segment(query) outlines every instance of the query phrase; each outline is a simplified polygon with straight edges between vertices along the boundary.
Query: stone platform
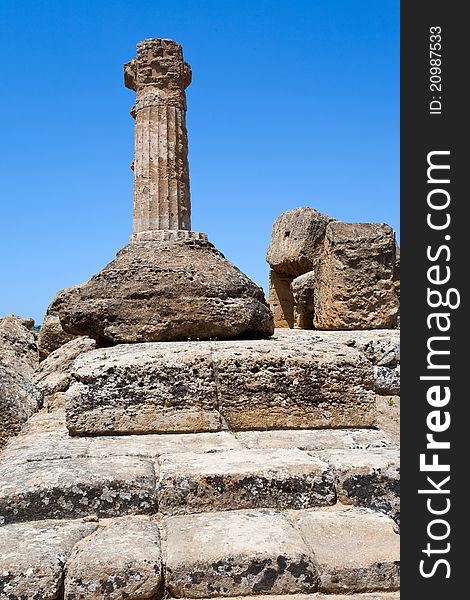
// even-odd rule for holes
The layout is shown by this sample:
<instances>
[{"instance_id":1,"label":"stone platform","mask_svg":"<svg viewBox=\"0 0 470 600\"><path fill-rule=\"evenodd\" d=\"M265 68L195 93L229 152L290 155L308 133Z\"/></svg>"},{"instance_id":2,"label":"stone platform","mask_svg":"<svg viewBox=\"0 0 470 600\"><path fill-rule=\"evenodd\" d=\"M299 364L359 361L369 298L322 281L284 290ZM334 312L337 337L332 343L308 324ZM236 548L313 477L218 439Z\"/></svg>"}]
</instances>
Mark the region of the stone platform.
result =
<instances>
[{"instance_id":1,"label":"stone platform","mask_svg":"<svg viewBox=\"0 0 470 600\"><path fill-rule=\"evenodd\" d=\"M253 340L123 344L82 354L75 363L72 374L72 383L66 395L67 426L73 435L140 434L160 432L187 432L231 430L292 429L370 427L375 424L374 379L374 365L365 347L355 347L353 338L312 331L278 331L271 340Z\"/></svg>"}]
</instances>

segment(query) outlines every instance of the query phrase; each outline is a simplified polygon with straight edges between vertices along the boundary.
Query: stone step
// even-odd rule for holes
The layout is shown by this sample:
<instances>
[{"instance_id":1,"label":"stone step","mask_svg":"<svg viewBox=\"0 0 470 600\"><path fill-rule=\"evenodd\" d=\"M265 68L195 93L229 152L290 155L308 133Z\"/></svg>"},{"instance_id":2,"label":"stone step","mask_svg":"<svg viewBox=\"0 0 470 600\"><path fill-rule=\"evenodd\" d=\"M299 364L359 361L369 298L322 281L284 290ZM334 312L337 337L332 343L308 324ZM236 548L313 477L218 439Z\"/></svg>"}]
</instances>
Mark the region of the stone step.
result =
<instances>
[{"instance_id":1,"label":"stone step","mask_svg":"<svg viewBox=\"0 0 470 600\"><path fill-rule=\"evenodd\" d=\"M399 586L399 538L394 529L394 523L388 517L366 510L343 508L339 510L273 511L235 511L171 517L166 519L165 582L169 594L178 598L199 598L241 595L311 593L318 591L329 593L347 593L367 591L396 591Z\"/></svg>"},{"instance_id":2,"label":"stone step","mask_svg":"<svg viewBox=\"0 0 470 600\"><path fill-rule=\"evenodd\" d=\"M300 447L296 447L295 432L250 432L239 437L229 432L190 434L159 434L86 438L69 436L60 412L50 415L37 415L29 421L22 433L8 444L0 457L0 522L11 523L53 518L60 519L87 516L111 517L131 514L188 514L208 511L263 508L296 509L333 505L338 501L355 505L376 508L399 520L399 452L381 432L341 430L327 432L314 430L299 432Z\"/></svg>"},{"instance_id":3,"label":"stone step","mask_svg":"<svg viewBox=\"0 0 470 600\"><path fill-rule=\"evenodd\" d=\"M233 431L268 429L357 428L374 426L376 417L373 387L373 365L362 352L339 342L326 342L312 334L266 340L219 342L161 342L137 344L123 344L82 354L76 360L72 373L72 384L66 394L67 426L72 434L81 435L217 431L228 428Z\"/></svg>"},{"instance_id":4,"label":"stone step","mask_svg":"<svg viewBox=\"0 0 470 600\"><path fill-rule=\"evenodd\" d=\"M120 598L139 600L156 597L197 598L225 597L236 600L241 596L262 595L264 600L323 600L323 594L335 593L335 600L396 600L399 583L399 545L393 522L387 517L366 509L340 507L333 509L315 509L295 511L256 510L203 513L195 515L165 517L135 516L108 519L52 520L0 526L0 598L38 598L52 600L62 596L66 600Z\"/></svg>"}]
</instances>

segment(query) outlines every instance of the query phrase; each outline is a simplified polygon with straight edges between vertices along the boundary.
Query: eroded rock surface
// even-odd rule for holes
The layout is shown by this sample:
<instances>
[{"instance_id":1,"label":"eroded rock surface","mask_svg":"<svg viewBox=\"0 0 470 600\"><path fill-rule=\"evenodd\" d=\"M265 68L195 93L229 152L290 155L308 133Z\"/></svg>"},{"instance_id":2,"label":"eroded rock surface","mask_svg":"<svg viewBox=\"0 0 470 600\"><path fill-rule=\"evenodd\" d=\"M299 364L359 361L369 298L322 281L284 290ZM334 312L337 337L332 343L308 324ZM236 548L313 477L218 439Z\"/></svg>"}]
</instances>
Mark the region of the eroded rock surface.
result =
<instances>
[{"instance_id":1,"label":"eroded rock surface","mask_svg":"<svg viewBox=\"0 0 470 600\"><path fill-rule=\"evenodd\" d=\"M318 576L314 557L298 532L280 512L267 511L234 511L226 513L207 513L166 519L167 543L165 580L168 591L176 598L197 598L269 593L294 593L315 591Z\"/></svg>"},{"instance_id":2,"label":"eroded rock surface","mask_svg":"<svg viewBox=\"0 0 470 600\"><path fill-rule=\"evenodd\" d=\"M39 331L38 340L38 348L40 360L44 360L51 353L76 337L75 335L65 332L60 322L59 317L53 308L49 308ZM69 288L70 290L74 288Z\"/></svg>"},{"instance_id":3,"label":"eroded rock surface","mask_svg":"<svg viewBox=\"0 0 470 600\"><path fill-rule=\"evenodd\" d=\"M314 303L314 327L320 329L363 329L392 328L396 326L399 304L394 282L395 256L396 249L393 231L388 225L364 223L349 224L337 222L332 222L327 225L324 247L324 253L317 273Z\"/></svg>"},{"instance_id":4,"label":"eroded rock surface","mask_svg":"<svg viewBox=\"0 0 470 600\"><path fill-rule=\"evenodd\" d=\"M35 336L31 330L34 323L33 319L23 319L12 315L0 319L0 449L4 446L8 439L18 433L23 423L41 406L43 397L41 392L32 381L34 370L38 364L38 355Z\"/></svg>"},{"instance_id":5,"label":"eroded rock surface","mask_svg":"<svg viewBox=\"0 0 470 600\"><path fill-rule=\"evenodd\" d=\"M79 521L55 521L32 522L10 525L0 527L0 598L10 600L24 600L28 599L49 600L56 600L59 596L62 588L64 567L75 544L85 537L91 534L97 527L97 523Z\"/></svg>"},{"instance_id":6,"label":"eroded rock surface","mask_svg":"<svg viewBox=\"0 0 470 600\"><path fill-rule=\"evenodd\" d=\"M243 337L267 337L273 334L273 319L262 290L228 261L210 243L203 240L177 240L165 241L141 241L130 244L121 250L110 264L84 284L59 293L50 307L59 314L62 326L69 333L88 336L101 342L112 343Z\"/></svg>"},{"instance_id":7,"label":"eroded rock surface","mask_svg":"<svg viewBox=\"0 0 470 600\"><path fill-rule=\"evenodd\" d=\"M323 241L328 223L334 219L306 206L286 211L273 223L272 235L266 258L272 269L278 273L296 277L312 270L321 256L323 248Z\"/></svg>"},{"instance_id":8,"label":"eroded rock surface","mask_svg":"<svg viewBox=\"0 0 470 600\"><path fill-rule=\"evenodd\" d=\"M372 365L360 352L343 344L325 343L314 338L294 337L290 339L222 342L154 343L118 346L85 353L76 360L73 371L74 382L66 393L67 425L72 434L131 433L217 431L227 426L233 430L329 427L372 427L375 422Z\"/></svg>"},{"instance_id":9,"label":"eroded rock surface","mask_svg":"<svg viewBox=\"0 0 470 600\"><path fill-rule=\"evenodd\" d=\"M154 599L162 583L162 571L159 528L156 523L147 517L134 516L102 521L98 529L90 536L76 544L66 565L64 600L119 600L125 598L129 600L137 600Z\"/></svg>"}]
</instances>

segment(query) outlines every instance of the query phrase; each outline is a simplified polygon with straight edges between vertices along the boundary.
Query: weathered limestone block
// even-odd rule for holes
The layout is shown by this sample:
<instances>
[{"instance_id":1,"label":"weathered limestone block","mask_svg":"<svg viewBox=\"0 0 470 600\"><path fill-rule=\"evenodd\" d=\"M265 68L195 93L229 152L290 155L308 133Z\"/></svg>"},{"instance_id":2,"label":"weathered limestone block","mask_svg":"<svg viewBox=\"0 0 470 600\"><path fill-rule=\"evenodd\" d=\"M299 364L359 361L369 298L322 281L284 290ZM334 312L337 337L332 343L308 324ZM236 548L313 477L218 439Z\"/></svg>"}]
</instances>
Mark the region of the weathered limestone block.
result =
<instances>
[{"instance_id":1,"label":"weathered limestone block","mask_svg":"<svg viewBox=\"0 0 470 600\"><path fill-rule=\"evenodd\" d=\"M57 520L8 525L0 527L0 598L7 600L21 600L25 599L52 600L59 598L63 583L63 575L64 567L75 544L95 530L98 524L81 521L61 521Z\"/></svg>"},{"instance_id":2,"label":"weathered limestone block","mask_svg":"<svg viewBox=\"0 0 470 600\"><path fill-rule=\"evenodd\" d=\"M346 593L380 591L394 591L399 589L399 537L395 530L393 521L384 515L364 509L345 509L328 511L315 510L292 513L290 518L295 522L312 548L315 556L320 578L319 591L329 593Z\"/></svg>"},{"instance_id":3,"label":"weathered limestone block","mask_svg":"<svg viewBox=\"0 0 470 600\"><path fill-rule=\"evenodd\" d=\"M178 239L167 242L135 242L122 249L111 263L81 286L60 292L50 307L59 313L62 326L70 333L88 336L100 341L116 343L224 338L240 336L267 337L273 334L273 320L261 289L229 262L208 241Z\"/></svg>"},{"instance_id":4,"label":"weathered limestone block","mask_svg":"<svg viewBox=\"0 0 470 600\"><path fill-rule=\"evenodd\" d=\"M324 462L297 449L284 449L280 450L234 450L212 454L181 453L176 455L162 455L159 460L160 479L158 486L158 499L159 511L166 514L182 514L208 511L257 508L289 508L298 509L334 504L336 497L332 469Z\"/></svg>"},{"instance_id":5,"label":"weathered limestone block","mask_svg":"<svg viewBox=\"0 0 470 600\"><path fill-rule=\"evenodd\" d=\"M292 277L280 274L270 269L269 276L269 302L274 318L274 326L277 328L293 328L294 324L294 299L290 285L292 281Z\"/></svg>"},{"instance_id":6,"label":"weathered limestone block","mask_svg":"<svg viewBox=\"0 0 470 600\"><path fill-rule=\"evenodd\" d=\"M395 241L393 231L388 225L367 223L353 224L330 222L327 227L324 243L324 252L317 273L313 325L319 329L362 329L391 328L396 326L399 303L393 280L395 264Z\"/></svg>"},{"instance_id":7,"label":"weathered limestone block","mask_svg":"<svg viewBox=\"0 0 470 600\"><path fill-rule=\"evenodd\" d=\"M297 531L280 512L266 511L237 511L206 513L195 515L170 517L165 520L167 541L165 582L166 588L174 598L204 598L225 596L311 592L317 588L317 575L314 556Z\"/></svg>"},{"instance_id":8,"label":"weathered limestone block","mask_svg":"<svg viewBox=\"0 0 470 600\"><path fill-rule=\"evenodd\" d=\"M375 423L375 408L372 387L373 366L358 351L339 344L315 343L293 339L293 343L288 341L267 340L226 342L155 343L118 346L83 354L75 361L73 376L75 380L66 393L67 426L72 434L81 434L215 431L223 428L226 422L231 430L333 427L372 427Z\"/></svg>"},{"instance_id":9,"label":"weathered limestone block","mask_svg":"<svg viewBox=\"0 0 470 600\"><path fill-rule=\"evenodd\" d=\"M71 340L50 353L39 365L34 375L33 379L37 387L42 391L45 396L49 396L67 389L71 381L71 368L76 358L81 354L92 350L96 348L96 343L93 339L81 336Z\"/></svg>"},{"instance_id":10,"label":"weathered limestone block","mask_svg":"<svg viewBox=\"0 0 470 600\"><path fill-rule=\"evenodd\" d=\"M38 354L36 342L33 332L31 330L35 322L31 319L26 319L18 317L14 315L9 315L0 319L0 364L12 370L26 378L31 378L35 369L38 364Z\"/></svg>"},{"instance_id":11,"label":"weathered limestone block","mask_svg":"<svg viewBox=\"0 0 470 600\"><path fill-rule=\"evenodd\" d=\"M218 431L221 425L210 343L193 342L189 343L163 343L124 345L90 352L82 355L76 360L73 374L75 381L66 393L67 426L73 434L95 433L134 433Z\"/></svg>"},{"instance_id":12,"label":"weathered limestone block","mask_svg":"<svg viewBox=\"0 0 470 600\"><path fill-rule=\"evenodd\" d=\"M391 448L342 450L344 449L333 449L320 453L319 456L334 468L336 480L338 499L342 503L379 510L399 522L400 518L400 463L399 448Z\"/></svg>"},{"instance_id":13,"label":"weathered limestone block","mask_svg":"<svg viewBox=\"0 0 470 600\"><path fill-rule=\"evenodd\" d=\"M291 285L292 294L294 299L294 318L295 326L301 329L313 329L314 300L315 278L315 271L310 271L293 279Z\"/></svg>"},{"instance_id":14,"label":"weathered limestone block","mask_svg":"<svg viewBox=\"0 0 470 600\"><path fill-rule=\"evenodd\" d=\"M37 410L41 407L43 395L30 380L10 369L0 364L0 449L4 446L8 440L19 432L23 423Z\"/></svg>"},{"instance_id":15,"label":"weathered limestone block","mask_svg":"<svg viewBox=\"0 0 470 600\"><path fill-rule=\"evenodd\" d=\"M155 598L162 581L162 574L159 530L157 524L148 517L132 516L104 522L93 534L79 542L74 548L66 565L64 600L119 600L123 598L130 600L142 600Z\"/></svg>"},{"instance_id":16,"label":"weathered limestone block","mask_svg":"<svg viewBox=\"0 0 470 600\"><path fill-rule=\"evenodd\" d=\"M369 427L375 425L375 407L372 391L372 366L359 352L345 346L304 341L294 338L290 340L217 342L217 368L221 411L231 430L316 428Z\"/></svg>"},{"instance_id":17,"label":"weathered limestone block","mask_svg":"<svg viewBox=\"0 0 470 600\"><path fill-rule=\"evenodd\" d=\"M334 219L308 207L304 207L286 211L273 223L272 235L266 258L272 269L278 273L288 275L293 278L312 270L315 266L322 253L323 243L327 224Z\"/></svg>"},{"instance_id":18,"label":"weathered limestone block","mask_svg":"<svg viewBox=\"0 0 470 600\"><path fill-rule=\"evenodd\" d=\"M49 354L76 337L75 335L65 332L60 322L59 317L53 309L49 308L39 331L38 340L38 345L39 357L42 362ZM75 288L68 288L67 290L63 290L63 292L71 290Z\"/></svg>"},{"instance_id":19,"label":"weathered limestone block","mask_svg":"<svg viewBox=\"0 0 470 600\"><path fill-rule=\"evenodd\" d=\"M7 523L54 518L74 518L92 514L100 516L118 516L128 514L145 514L155 510L155 475L152 463L144 459L128 457L108 457L105 461L91 458L61 459L47 461L47 469L43 461L28 462L24 463L11 461L3 463L0 467L0 523Z\"/></svg>"}]
</instances>

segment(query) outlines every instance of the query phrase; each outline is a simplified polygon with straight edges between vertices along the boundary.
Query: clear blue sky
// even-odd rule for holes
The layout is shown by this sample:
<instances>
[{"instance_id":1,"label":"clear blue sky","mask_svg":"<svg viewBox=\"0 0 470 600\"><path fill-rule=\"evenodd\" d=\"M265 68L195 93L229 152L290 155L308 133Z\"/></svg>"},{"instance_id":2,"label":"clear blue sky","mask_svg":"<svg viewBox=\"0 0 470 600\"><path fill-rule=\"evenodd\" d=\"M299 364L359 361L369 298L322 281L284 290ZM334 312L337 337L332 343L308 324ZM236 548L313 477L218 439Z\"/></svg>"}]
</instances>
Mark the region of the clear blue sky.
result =
<instances>
[{"instance_id":1,"label":"clear blue sky","mask_svg":"<svg viewBox=\"0 0 470 600\"><path fill-rule=\"evenodd\" d=\"M399 230L399 0L211 0L112 0L0 1L0 45L2 61L0 164L1 222L0 249L0 315L11 313L34 317L39 324L49 303L59 289L85 281L114 257L116 251L127 243L132 221L132 188L133 120L129 114L135 94L123 87L123 63L133 58L137 41L150 37L168 37L180 42L193 71L193 82L187 90L189 145L193 229L207 232L211 241L235 264L266 289L268 270L265 258L273 221L285 210L308 205L341 220L384 222Z\"/></svg>"}]
</instances>

